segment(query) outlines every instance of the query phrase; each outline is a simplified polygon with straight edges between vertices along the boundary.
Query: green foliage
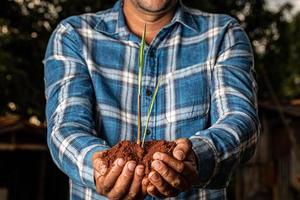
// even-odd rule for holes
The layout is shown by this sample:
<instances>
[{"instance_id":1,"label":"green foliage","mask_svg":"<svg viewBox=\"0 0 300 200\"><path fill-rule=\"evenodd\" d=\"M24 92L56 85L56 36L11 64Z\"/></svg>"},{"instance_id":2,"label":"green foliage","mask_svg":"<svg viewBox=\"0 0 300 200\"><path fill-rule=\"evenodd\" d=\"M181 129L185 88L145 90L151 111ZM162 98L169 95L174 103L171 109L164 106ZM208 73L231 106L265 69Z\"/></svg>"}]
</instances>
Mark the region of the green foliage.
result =
<instances>
[{"instance_id":1,"label":"green foliage","mask_svg":"<svg viewBox=\"0 0 300 200\"><path fill-rule=\"evenodd\" d=\"M86 12L93 12L110 7L114 2L106 0L98 1L86 0L88 1L44 0L39 1L25 0L5 0L1 1L0 12L0 115L13 112L21 115L25 117L36 115L42 120L44 119L44 107L45 101L44 97L43 66L42 62L46 46L51 33L60 20L69 16Z\"/></svg>"},{"instance_id":2,"label":"green foliage","mask_svg":"<svg viewBox=\"0 0 300 200\"><path fill-rule=\"evenodd\" d=\"M286 82L284 85L283 89L286 93L284 95L290 98L300 98L300 64L299 60L300 56L300 13L298 13L294 18L292 22L289 25L289 29L290 31L288 35L287 33L287 38L288 36L290 40L289 59L287 65L287 76L285 80Z\"/></svg>"},{"instance_id":3,"label":"green foliage","mask_svg":"<svg viewBox=\"0 0 300 200\"><path fill-rule=\"evenodd\" d=\"M47 42L53 29L60 20L69 16L86 12L93 12L111 7L115 1L109 0L94 1L94 0L79 1L57 0L42 0L38 1L28 0L1 0L0 14L0 115L10 112L14 112L22 115L26 117L33 115L37 115L40 119L44 120L44 98L43 67L42 62ZM238 18L248 34L254 47L260 99L270 99L270 90L274 90L279 97L283 100L287 100L300 97L300 65L298 60L300 52L300 14L296 15L293 19L288 20L284 17L290 12L291 6L287 4L278 9L275 13L266 9L265 0L199 0L195 1L189 0L183 0L184 4L206 11L222 13L226 13ZM11 102L17 106L12 106Z\"/></svg>"},{"instance_id":4,"label":"green foliage","mask_svg":"<svg viewBox=\"0 0 300 200\"><path fill-rule=\"evenodd\" d=\"M144 29L141 42L139 52L139 66L138 66L139 68L138 73L139 71L138 80L138 95L141 95L142 79L144 63L144 56L145 42L146 38L145 40L146 34L146 23Z\"/></svg>"}]
</instances>

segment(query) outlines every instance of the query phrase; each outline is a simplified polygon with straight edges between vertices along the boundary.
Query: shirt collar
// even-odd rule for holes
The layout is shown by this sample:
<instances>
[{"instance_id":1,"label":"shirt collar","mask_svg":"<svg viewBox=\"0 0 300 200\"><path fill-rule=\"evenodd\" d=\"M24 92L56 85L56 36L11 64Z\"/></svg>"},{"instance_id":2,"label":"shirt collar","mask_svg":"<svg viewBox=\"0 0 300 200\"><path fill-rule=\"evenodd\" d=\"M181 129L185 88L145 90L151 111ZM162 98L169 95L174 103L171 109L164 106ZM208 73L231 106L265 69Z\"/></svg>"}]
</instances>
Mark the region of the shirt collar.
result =
<instances>
[{"instance_id":1,"label":"shirt collar","mask_svg":"<svg viewBox=\"0 0 300 200\"><path fill-rule=\"evenodd\" d=\"M128 38L128 37L130 33L126 25L125 19L123 11L123 2L122 0L118 0L108 13L104 17L102 16L100 21L96 24L95 29L100 32L107 34L111 36L117 37L125 39Z\"/></svg>"},{"instance_id":2,"label":"shirt collar","mask_svg":"<svg viewBox=\"0 0 300 200\"><path fill-rule=\"evenodd\" d=\"M95 29L101 32L111 35L117 36L120 38L127 39L130 34L130 32L126 24L124 15L123 10L123 2L122 0L118 0L112 8L110 13L113 13L110 15L115 15L115 17L109 16L107 18L111 18L115 19L110 22L106 21L108 20L103 19L96 25ZM193 16L189 13L188 12L188 8L184 6L180 0L174 16L170 24L166 26L171 26L176 23L179 23L188 28L194 31L199 32L199 28ZM112 23L111 25L107 25L107 23Z\"/></svg>"},{"instance_id":3,"label":"shirt collar","mask_svg":"<svg viewBox=\"0 0 300 200\"><path fill-rule=\"evenodd\" d=\"M186 27L194 31L199 32L199 27L198 27L196 22L193 16L188 12L188 8L184 5L183 4L181 0L179 0L179 4L177 8L174 16L171 22L171 24L176 23L176 22L181 24Z\"/></svg>"}]
</instances>

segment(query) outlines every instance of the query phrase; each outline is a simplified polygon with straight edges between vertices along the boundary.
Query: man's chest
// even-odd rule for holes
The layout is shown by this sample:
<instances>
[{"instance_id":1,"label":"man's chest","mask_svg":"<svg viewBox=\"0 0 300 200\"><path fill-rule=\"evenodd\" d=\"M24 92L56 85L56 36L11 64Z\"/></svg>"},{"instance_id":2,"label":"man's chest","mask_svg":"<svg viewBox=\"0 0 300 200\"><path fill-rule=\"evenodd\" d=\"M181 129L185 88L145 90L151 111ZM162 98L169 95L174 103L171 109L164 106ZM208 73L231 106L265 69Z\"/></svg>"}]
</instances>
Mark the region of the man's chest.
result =
<instances>
[{"instance_id":1,"label":"man's chest","mask_svg":"<svg viewBox=\"0 0 300 200\"><path fill-rule=\"evenodd\" d=\"M209 90L210 80L210 69L211 61L207 59L208 54L205 50L205 44L184 45L178 42L171 41L160 45L157 48L149 46L145 49L145 63L143 69L141 96L142 114L142 121L145 121L150 103L159 78L161 79L154 105L151 118L149 123L149 127L159 126L163 127L169 124L176 124L176 127L188 125L187 122L196 123L202 127L206 123L207 115L209 110L210 94ZM88 62L92 82L94 89L98 112L102 119L113 118L123 122L127 125L135 125L137 121L138 75L138 52L139 46L129 42L124 43L116 41L105 41L101 42L93 42L90 47L90 56Z\"/></svg>"}]
</instances>

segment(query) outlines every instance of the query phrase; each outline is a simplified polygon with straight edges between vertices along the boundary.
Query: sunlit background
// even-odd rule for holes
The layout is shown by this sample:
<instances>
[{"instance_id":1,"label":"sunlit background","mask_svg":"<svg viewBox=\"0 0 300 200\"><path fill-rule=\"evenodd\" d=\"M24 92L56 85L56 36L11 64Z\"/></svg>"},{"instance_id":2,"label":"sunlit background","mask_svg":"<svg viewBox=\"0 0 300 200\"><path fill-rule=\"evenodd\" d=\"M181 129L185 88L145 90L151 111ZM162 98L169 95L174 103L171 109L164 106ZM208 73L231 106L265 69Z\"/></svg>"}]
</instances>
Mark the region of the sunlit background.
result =
<instances>
[{"instance_id":1,"label":"sunlit background","mask_svg":"<svg viewBox=\"0 0 300 200\"><path fill-rule=\"evenodd\" d=\"M42 61L49 36L60 20L72 15L88 12L95 12L111 7L115 1L111 0L87 0L83 1L57 0L1 0L0 5L0 200L26 199L30 200L59 199L67 199L68 193L68 178L58 170L51 160L46 145L46 136L44 108L45 104ZM253 46L255 57L255 64L259 89L259 109L263 130L256 154L251 162L239 168L233 178L229 190L229 199L271 199L286 200L300 199L300 152L299 148L300 138L300 126L299 122L300 116L300 0L183 0L186 5L211 12L226 13L238 19L248 34Z\"/></svg>"},{"instance_id":2,"label":"sunlit background","mask_svg":"<svg viewBox=\"0 0 300 200\"><path fill-rule=\"evenodd\" d=\"M300 1L298 0L269 0L266 2L268 7L269 8L276 11L281 6L287 3L289 3L293 6L292 11L293 13L297 13L300 9Z\"/></svg>"}]
</instances>

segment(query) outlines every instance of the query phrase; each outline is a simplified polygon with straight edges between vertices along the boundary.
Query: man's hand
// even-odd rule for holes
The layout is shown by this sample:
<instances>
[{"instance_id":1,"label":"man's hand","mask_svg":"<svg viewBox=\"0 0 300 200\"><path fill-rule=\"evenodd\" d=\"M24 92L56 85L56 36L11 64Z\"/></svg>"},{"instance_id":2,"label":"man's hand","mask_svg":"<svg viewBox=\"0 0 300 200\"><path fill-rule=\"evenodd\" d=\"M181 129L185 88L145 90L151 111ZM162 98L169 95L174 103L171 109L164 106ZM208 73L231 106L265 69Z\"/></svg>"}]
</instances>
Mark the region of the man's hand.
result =
<instances>
[{"instance_id":1,"label":"man's hand","mask_svg":"<svg viewBox=\"0 0 300 200\"><path fill-rule=\"evenodd\" d=\"M153 155L152 170L148 177L150 182L147 187L147 192L151 195L160 198L164 198L168 197L177 196L180 192L189 190L197 180L198 175L197 168L197 163L195 155L192 149L192 145L190 141L186 138L182 138L175 141L176 142L176 146L173 151L173 157L168 155L164 153L156 153Z\"/></svg>"},{"instance_id":2,"label":"man's hand","mask_svg":"<svg viewBox=\"0 0 300 200\"><path fill-rule=\"evenodd\" d=\"M142 180L144 176L144 166L140 165L136 166L136 162L132 161L125 163L124 159L120 158L115 161L113 166L109 172L107 172L107 167L101 159L100 155L105 152L98 152L93 155L93 159L94 175L96 186L96 190L100 195L104 195L110 199L138 199L146 195L142 193L141 186Z\"/></svg>"}]
</instances>

